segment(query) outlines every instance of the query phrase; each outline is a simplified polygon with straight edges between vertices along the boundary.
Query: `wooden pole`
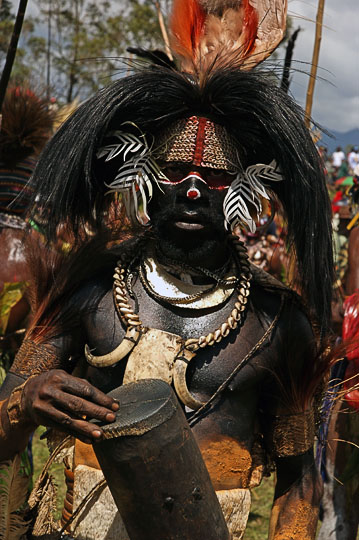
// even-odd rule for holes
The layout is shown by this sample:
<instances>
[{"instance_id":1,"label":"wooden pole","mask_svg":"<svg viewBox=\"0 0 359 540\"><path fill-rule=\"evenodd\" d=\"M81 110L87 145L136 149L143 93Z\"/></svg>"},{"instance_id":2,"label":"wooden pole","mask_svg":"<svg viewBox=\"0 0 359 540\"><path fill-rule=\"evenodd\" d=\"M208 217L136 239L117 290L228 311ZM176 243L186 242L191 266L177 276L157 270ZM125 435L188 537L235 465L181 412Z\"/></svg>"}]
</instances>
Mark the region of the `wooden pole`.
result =
<instances>
[{"instance_id":1,"label":"wooden pole","mask_svg":"<svg viewBox=\"0 0 359 540\"><path fill-rule=\"evenodd\" d=\"M165 46L165 50L168 57L172 62L173 60L173 56L171 52L169 39L167 30L165 25L164 20L159 1L157 0L154 3L157 10L158 17L159 23L163 38Z\"/></svg>"},{"instance_id":2,"label":"wooden pole","mask_svg":"<svg viewBox=\"0 0 359 540\"><path fill-rule=\"evenodd\" d=\"M310 120L312 109L314 90L317 72L322 35L323 19L325 0L319 0L318 7L316 22L316 30L315 39L312 62L310 78L308 86L305 111L306 115L305 121L309 130L310 127Z\"/></svg>"},{"instance_id":3,"label":"wooden pole","mask_svg":"<svg viewBox=\"0 0 359 540\"><path fill-rule=\"evenodd\" d=\"M48 7L48 26L47 55L47 82L46 87L47 99L49 103L50 97L51 74L51 61L52 29L51 25L52 11L52 0L49 0Z\"/></svg>"},{"instance_id":4,"label":"wooden pole","mask_svg":"<svg viewBox=\"0 0 359 540\"><path fill-rule=\"evenodd\" d=\"M1 112L3 103L10 78L12 69L14 62L17 50L18 42L22 27L26 9L27 5L27 0L20 0L19 6L10 43L7 53L5 64L1 77L0 82L0 130L1 128Z\"/></svg>"}]
</instances>

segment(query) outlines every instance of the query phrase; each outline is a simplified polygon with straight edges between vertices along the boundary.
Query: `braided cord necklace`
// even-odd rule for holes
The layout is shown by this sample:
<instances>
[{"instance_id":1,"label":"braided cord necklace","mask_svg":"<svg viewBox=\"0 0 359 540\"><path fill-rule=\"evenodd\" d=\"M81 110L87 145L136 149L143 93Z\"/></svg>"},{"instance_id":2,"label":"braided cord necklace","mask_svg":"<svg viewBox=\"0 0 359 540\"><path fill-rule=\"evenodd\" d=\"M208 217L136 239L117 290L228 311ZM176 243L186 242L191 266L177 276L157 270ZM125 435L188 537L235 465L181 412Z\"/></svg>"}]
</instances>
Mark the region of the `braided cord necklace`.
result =
<instances>
[{"instance_id":1,"label":"braided cord necklace","mask_svg":"<svg viewBox=\"0 0 359 540\"><path fill-rule=\"evenodd\" d=\"M214 331L199 337L187 339L184 343L184 349L194 353L201 348L219 343L222 339L228 336L229 332L242 323L247 304L250 291L250 281L252 276L250 272L247 252L243 243L235 236L229 237L234 247L235 259L240 273L235 284L237 291L237 301L234 308L226 320ZM113 290L115 307L120 318L128 329L135 329L140 330L142 323L138 315L130 305L127 296L128 287L127 284L130 280L129 267L123 266L124 262L118 261L114 274L114 279ZM166 298L159 295L162 300Z\"/></svg>"},{"instance_id":2,"label":"braided cord necklace","mask_svg":"<svg viewBox=\"0 0 359 540\"><path fill-rule=\"evenodd\" d=\"M236 277L232 277L225 279L222 277L228 268L230 263L230 259L219 269L213 272L207 269L200 267L194 268L184 263L175 261L164 256L160 257L164 260L166 264L173 268L181 269L186 271L193 275L203 275L212 279L215 282L211 286L192 294L188 294L184 297L176 296L172 297L163 295L156 291L147 278L144 258L142 258L139 267L139 276L142 284L147 293L156 300L174 305L183 304L188 304L214 291L220 285L234 287L239 281Z\"/></svg>"}]
</instances>

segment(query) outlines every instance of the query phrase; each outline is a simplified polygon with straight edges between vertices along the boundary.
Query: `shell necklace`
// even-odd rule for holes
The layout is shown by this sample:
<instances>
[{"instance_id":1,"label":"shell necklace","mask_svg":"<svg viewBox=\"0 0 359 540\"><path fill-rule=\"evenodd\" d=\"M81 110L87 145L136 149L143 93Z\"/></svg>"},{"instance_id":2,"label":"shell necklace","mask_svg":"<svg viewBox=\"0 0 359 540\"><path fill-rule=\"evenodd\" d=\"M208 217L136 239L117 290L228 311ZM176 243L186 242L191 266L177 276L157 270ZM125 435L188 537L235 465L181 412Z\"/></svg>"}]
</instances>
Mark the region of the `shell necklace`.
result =
<instances>
[{"instance_id":1,"label":"shell necklace","mask_svg":"<svg viewBox=\"0 0 359 540\"><path fill-rule=\"evenodd\" d=\"M249 297L251 276L247 252L243 243L236 236L230 236L231 241L235 249L235 255L239 269L238 283L236 284L237 298L234 308L226 320L215 330L204 335L187 339L179 338L179 348L172 361L173 371L173 381L177 394L183 403L195 411L204 404L192 396L187 388L186 379L186 371L189 363L199 349L219 343L224 338L233 330L243 323L245 313ZM127 356L141 340L141 336L149 330L144 328L138 314L131 306L127 296L128 282L131 277L126 266L124 266L122 261L118 261L114 274L114 282L113 289L115 306L120 319L126 327L126 333L125 337L118 347L107 355L99 356L92 355L87 344L85 348L85 354L88 362L95 367L107 367L115 364Z\"/></svg>"}]
</instances>

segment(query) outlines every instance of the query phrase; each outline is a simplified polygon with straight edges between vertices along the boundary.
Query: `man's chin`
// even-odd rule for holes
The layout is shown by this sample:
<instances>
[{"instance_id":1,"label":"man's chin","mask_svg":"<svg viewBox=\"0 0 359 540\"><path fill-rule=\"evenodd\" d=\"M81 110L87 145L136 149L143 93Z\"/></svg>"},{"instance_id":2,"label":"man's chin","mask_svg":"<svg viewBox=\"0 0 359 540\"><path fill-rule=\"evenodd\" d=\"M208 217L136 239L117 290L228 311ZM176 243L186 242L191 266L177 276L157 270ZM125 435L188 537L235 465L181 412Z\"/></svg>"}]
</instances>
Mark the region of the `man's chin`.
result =
<instances>
[{"instance_id":1,"label":"man's chin","mask_svg":"<svg viewBox=\"0 0 359 540\"><path fill-rule=\"evenodd\" d=\"M157 238L159 246L162 252L169 258L185 262L191 265L200 265L202 260L209 257L223 244L225 236L224 228L220 231L215 230L211 227L202 226L197 228L197 224L192 224L184 222L175 222L173 224L157 228L154 232Z\"/></svg>"}]
</instances>

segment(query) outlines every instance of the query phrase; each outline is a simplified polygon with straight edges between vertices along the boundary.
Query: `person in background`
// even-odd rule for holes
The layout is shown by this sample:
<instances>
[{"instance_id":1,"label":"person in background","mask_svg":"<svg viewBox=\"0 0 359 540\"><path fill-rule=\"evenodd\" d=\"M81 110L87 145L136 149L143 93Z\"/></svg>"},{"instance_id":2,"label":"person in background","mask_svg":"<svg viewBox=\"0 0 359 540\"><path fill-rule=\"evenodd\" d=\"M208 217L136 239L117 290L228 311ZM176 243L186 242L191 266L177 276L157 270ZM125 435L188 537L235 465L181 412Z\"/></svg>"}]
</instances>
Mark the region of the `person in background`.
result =
<instances>
[{"instance_id":1,"label":"person in background","mask_svg":"<svg viewBox=\"0 0 359 540\"><path fill-rule=\"evenodd\" d=\"M334 178L338 178L338 172L340 168L342 165L343 161L345 161L345 154L340 146L339 145L334 153L333 151L332 158L332 163L334 171Z\"/></svg>"},{"instance_id":2,"label":"person in background","mask_svg":"<svg viewBox=\"0 0 359 540\"><path fill-rule=\"evenodd\" d=\"M2 122L0 134L0 246L1 250L0 285L0 354L13 355L20 343L18 331L30 309L23 295L29 275L25 258L25 249L22 239L24 232L28 225L25 219L25 215L32 192L30 185L30 178L34 170L39 155L51 135L53 120L53 114L49 111L46 101L35 95L33 91L28 88L17 87L9 88L5 98L2 110Z\"/></svg>"},{"instance_id":3,"label":"person in background","mask_svg":"<svg viewBox=\"0 0 359 540\"><path fill-rule=\"evenodd\" d=\"M359 154L358 147L354 146L349 153L348 156L349 173L354 175L354 171L356 167L359 163Z\"/></svg>"}]
</instances>

